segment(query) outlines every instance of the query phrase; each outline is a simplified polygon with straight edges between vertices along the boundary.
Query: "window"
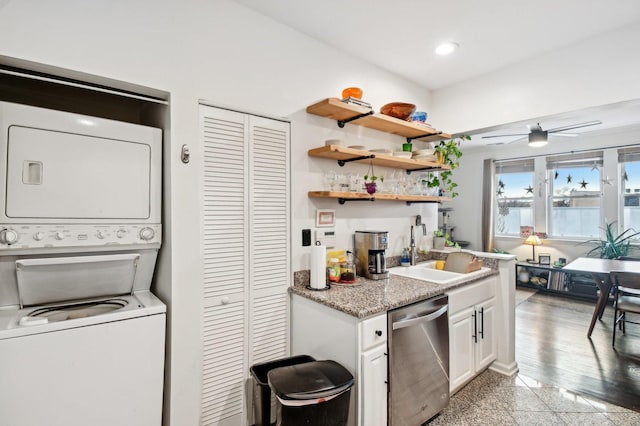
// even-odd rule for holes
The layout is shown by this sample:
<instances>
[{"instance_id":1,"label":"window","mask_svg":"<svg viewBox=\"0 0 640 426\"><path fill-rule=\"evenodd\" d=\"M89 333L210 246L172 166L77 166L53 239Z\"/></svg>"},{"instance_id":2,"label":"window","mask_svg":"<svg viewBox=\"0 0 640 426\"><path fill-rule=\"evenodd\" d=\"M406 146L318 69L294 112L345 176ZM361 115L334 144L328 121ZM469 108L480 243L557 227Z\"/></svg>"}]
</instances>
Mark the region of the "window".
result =
<instances>
[{"instance_id":1,"label":"window","mask_svg":"<svg viewBox=\"0 0 640 426\"><path fill-rule=\"evenodd\" d=\"M620 163L621 177L619 186L622 192L621 196L622 200L622 212L621 223L619 229L624 229L631 228L635 230L640 230L640 148L636 147L624 148L618 150L618 162Z\"/></svg>"},{"instance_id":2,"label":"window","mask_svg":"<svg viewBox=\"0 0 640 426\"><path fill-rule=\"evenodd\" d=\"M532 158L523 160L516 160L496 162L496 179L495 184L496 192L495 197L496 201L495 228L496 235L520 236L520 226L534 226L534 220L534 162Z\"/></svg>"},{"instance_id":3,"label":"window","mask_svg":"<svg viewBox=\"0 0 640 426\"><path fill-rule=\"evenodd\" d=\"M603 151L585 153L562 155L547 157L547 180L549 184L549 196L547 205L548 217L547 232L550 237L596 237L600 234L602 197L602 181L601 170L603 162Z\"/></svg>"}]
</instances>

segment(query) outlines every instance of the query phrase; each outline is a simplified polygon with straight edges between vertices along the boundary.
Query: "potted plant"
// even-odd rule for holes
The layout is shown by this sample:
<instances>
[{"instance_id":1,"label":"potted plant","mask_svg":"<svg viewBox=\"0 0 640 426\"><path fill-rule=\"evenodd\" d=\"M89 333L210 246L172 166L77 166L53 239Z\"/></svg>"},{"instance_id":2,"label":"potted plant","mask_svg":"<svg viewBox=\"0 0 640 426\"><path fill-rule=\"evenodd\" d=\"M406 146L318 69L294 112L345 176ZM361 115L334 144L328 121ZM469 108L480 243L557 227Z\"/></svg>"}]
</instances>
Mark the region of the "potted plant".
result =
<instances>
[{"instance_id":1,"label":"potted plant","mask_svg":"<svg viewBox=\"0 0 640 426\"><path fill-rule=\"evenodd\" d=\"M378 176L374 175L373 162L371 162L368 172L364 176L366 191L371 195L375 194L377 190L377 184L378 178L381 183L385 181L383 176Z\"/></svg>"},{"instance_id":2,"label":"potted plant","mask_svg":"<svg viewBox=\"0 0 640 426\"><path fill-rule=\"evenodd\" d=\"M600 228L604 233L604 237L600 239L592 239L579 244L585 244L594 243L597 245L588 252L586 256L610 259L614 259L621 256L626 256L629 254L631 247L631 240L640 235L640 233L630 228L625 230L621 233L616 235L617 230L616 221L613 221Z\"/></svg>"},{"instance_id":3,"label":"potted plant","mask_svg":"<svg viewBox=\"0 0 640 426\"><path fill-rule=\"evenodd\" d=\"M459 159L462 155L462 152L459 147L462 140L471 140L471 136L463 135L458 138L446 141L440 141L439 143L435 148L435 154L439 163L450 166L450 170L444 170L439 173L439 183L442 189L446 192L453 198L459 194L454 190L458 186L452 179L452 171L459 166Z\"/></svg>"},{"instance_id":4,"label":"potted plant","mask_svg":"<svg viewBox=\"0 0 640 426\"><path fill-rule=\"evenodd\" d=\"M441 230L436 230L435 232L434 230L433 244L433 248L436 249L440 250L444 249L446 242L445 233Z\"/></svg>"}]
</instances>

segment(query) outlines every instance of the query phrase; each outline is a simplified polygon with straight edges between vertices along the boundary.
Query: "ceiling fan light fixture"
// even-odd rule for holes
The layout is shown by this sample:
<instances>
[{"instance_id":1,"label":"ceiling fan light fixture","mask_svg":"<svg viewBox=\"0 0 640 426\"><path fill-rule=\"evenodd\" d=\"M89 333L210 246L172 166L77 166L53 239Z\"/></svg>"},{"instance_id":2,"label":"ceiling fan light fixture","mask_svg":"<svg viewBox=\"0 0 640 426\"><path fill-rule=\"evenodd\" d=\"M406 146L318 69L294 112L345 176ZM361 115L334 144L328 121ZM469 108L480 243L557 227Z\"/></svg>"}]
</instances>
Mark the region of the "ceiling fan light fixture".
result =
<instances>
[{"instance_id":1,"label":"ceiling fan light fixture","mask_svg":"<svg viewBox=\"0 0 640 426\"><path fill-rule=\"evenodd\" d=\"M541 147L547 144L548 140L548 131L532 131L528 137L528 145L531 147Z\"/></svg>"},{"instance_id":2,"label":"ceiling fan light fixture","mask_svg":"<svg viewBox=\"0 0 640 426\"><path fill-rule=\"evenodd\" d=\"M446 42L441 44L436 47L435 52L436 54L441 55L448 55L452 53L459 47L458 43L453 42L449 41L451 42Z\"/></svg>"}]
</instances>

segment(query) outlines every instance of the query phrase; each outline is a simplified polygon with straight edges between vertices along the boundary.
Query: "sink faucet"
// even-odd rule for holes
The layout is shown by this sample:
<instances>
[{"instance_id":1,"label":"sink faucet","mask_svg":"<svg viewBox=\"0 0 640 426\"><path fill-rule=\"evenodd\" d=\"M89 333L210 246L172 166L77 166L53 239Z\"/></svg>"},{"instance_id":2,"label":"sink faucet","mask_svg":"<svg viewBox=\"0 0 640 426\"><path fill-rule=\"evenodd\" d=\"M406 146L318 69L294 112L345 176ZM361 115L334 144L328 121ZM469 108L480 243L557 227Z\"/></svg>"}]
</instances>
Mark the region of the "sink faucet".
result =
<instances>
[{"instance_id":1,"label":"sink faucet","mask_svg":"<svg viewBox=\"0 0 640 426\"><path fill-rule=\"evenodd\" d=\"M415 226L411 225L410 234L410 265L415 265L416 263L416 247L414 235L414 227Z\"/></svg>"}]
</instances>

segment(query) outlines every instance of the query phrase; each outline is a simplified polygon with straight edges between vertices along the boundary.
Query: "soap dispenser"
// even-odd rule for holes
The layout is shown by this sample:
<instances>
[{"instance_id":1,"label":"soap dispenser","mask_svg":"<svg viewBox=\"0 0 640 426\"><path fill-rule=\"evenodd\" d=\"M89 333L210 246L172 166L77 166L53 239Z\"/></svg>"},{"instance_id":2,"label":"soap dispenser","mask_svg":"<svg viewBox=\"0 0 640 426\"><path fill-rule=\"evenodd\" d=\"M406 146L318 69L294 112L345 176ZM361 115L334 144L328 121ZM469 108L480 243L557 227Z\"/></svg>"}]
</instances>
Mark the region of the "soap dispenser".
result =
<instances>
[{"instance_id":1,"label":"soap dispenser","mask_svg":"<svg viewBox=\"0 0 640 426\"><path fill-rule=\"evenodd\" d=\"M410 266L411 262L410 253L408 248L404 248L401 257L401 266Z\"/></svg>"}]
</instances>

